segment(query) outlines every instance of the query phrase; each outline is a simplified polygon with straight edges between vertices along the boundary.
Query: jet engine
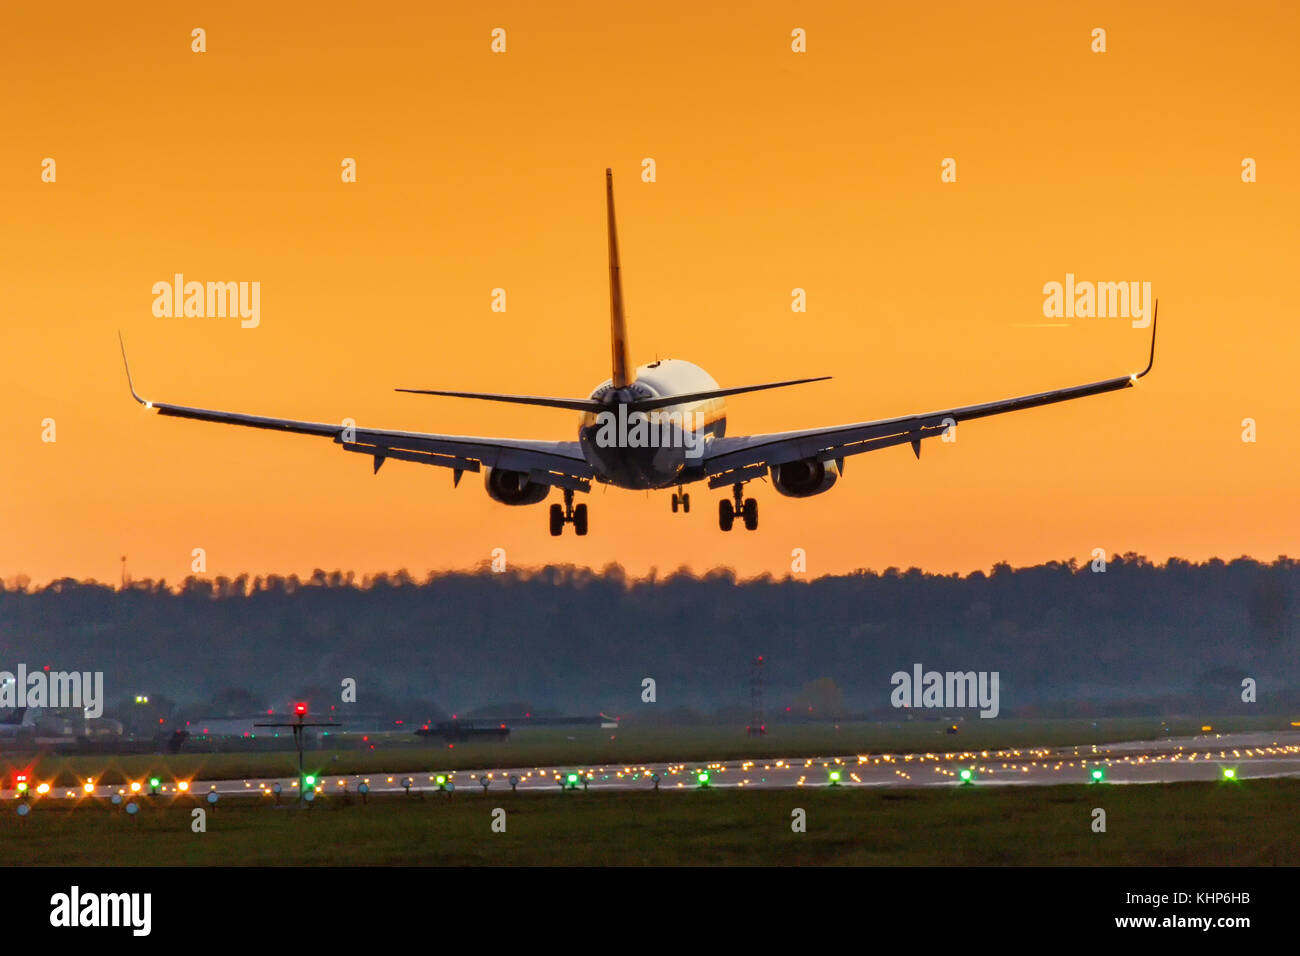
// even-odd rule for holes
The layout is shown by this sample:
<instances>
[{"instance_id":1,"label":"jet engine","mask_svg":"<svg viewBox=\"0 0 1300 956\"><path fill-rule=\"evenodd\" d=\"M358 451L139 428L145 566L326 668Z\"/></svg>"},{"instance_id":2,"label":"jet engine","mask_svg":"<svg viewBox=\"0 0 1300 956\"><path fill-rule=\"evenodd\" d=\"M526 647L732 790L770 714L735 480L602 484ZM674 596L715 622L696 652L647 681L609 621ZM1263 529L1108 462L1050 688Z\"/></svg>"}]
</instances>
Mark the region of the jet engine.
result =
<instances>
[{"instance_id":1,"label":"jet engine","mask_svg":"<svg viewBox=\"0 0 1300 956\"><path fill-rule=\"evenodd\" d=\"M527 473L487 466L484 470L485 476L485 486L488 494L495 501L512 506L532 504L542 502L550 492L550 485L531 481Z\"/></svg>"},{"instance_id":2,"label":"jet engine","mask_svg":"<svg viewBox=\"0 0 1300 956\"><path fill-rule=\"evenodd\" d=\"M822 461L816 458L808 458L771 466L770 471L773 483L777 491L783 496L800 498L813 496L829 490L835 483L839 476L839 469L834 461Z\"/></svg>"}]
</instances>

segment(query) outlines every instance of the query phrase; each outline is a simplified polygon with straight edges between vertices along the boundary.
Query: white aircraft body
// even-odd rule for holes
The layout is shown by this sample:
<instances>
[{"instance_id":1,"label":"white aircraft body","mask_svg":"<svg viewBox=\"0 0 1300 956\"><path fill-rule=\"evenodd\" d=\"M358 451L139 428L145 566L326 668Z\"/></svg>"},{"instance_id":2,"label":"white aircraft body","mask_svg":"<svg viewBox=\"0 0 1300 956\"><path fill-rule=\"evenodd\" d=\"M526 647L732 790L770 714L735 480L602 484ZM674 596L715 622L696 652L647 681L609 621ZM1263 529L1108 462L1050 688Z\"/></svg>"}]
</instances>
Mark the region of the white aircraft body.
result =
<instances>
[{"instance_id":1,"label":"white aircraft body","mask_svg":"<svg viewBox=\"0 0 1300 956\"><path fill-rule=\"evenodd\" d=\"M895 418L772 434L727 437L726 396L823 380L827 377L723 388L701 367L680 359L666 359L633 368L628 347L613 199L612 172L606 169L612 374L584 399L404 388L397 391L569 409L583 413L576 442L505 439L390 430L293 420L154 402L137 395L127 366L128 382L133 398L158 414L331 438L345 450L371 456L375 473L388 458L449 468L456 486L464 472L482 472L490 498L512 506L541 503L557 487L565 502L550 505L550 533L558 536L570 522L579 536L588 533L587 505L574 505L575 493L589 493L594 482L630 489L673 489L672 510L690 511L689 484L706 480L710 489L731 488L731 497L719 501L719 526L729 532L738 517L750 531L758 526L757 502L742 492L747 481L768 476L779 494L799 498L821 494L836 484L848 456L908 443L919 459L922 441L966 421L1128 388L1153 368L1155 344L1154 313L1149 364L1142 372L1035 394Z\"/></svg>"}]
</instances>

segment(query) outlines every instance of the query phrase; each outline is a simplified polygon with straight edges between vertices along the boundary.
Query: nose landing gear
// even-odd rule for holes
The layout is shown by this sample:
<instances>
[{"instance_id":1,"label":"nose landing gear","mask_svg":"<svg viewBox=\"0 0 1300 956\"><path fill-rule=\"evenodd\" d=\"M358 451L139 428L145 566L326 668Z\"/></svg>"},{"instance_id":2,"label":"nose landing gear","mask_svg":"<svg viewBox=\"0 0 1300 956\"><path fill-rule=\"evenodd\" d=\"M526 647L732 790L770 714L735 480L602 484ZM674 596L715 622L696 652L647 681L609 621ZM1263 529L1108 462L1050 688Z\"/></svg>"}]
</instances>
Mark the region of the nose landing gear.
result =
<instances>
[{"instance_id":1,"label":"nose landing gear","mask_svg":"<svg viewBox=\"0 0 1300 956\"><path fill-rule=\"evenodd\" d=\"M549 522L549 528L551 536L561 536L565 523L573 523L576 535L585 536L588 530L588 517L586 504L573 505L574 492L570 489L564 489L564 505L554 504L550 505Z\"/></svg>"},{"instance_id":2,"label":"nose landing gear","mask_svg":"<svg viewBox=\"0 0 1300 956\"><path fill-rule=\"evenodd\" d=\"M723 499L719 502L719 527L724 532L732 530L735 519L739 516L743 521L746 530L756 530L758 523L758 512L757 501L752 498L746 499L743 494L743 482L738 482L732 486L734 502Z\"/></svg>"},{"instance_id":3,"label":"nose landing gear","mask_svg":"<svg viewBox=\"0 0 1300 956\"><path fill-rule=\"evenodd\" d=\"M683 513L689 513L690 509L690 495L684 491L682 486L679 485L678 492L673 493L671 502L672 512L677 514L679 507Z\"/></svg>"}]
</instances>

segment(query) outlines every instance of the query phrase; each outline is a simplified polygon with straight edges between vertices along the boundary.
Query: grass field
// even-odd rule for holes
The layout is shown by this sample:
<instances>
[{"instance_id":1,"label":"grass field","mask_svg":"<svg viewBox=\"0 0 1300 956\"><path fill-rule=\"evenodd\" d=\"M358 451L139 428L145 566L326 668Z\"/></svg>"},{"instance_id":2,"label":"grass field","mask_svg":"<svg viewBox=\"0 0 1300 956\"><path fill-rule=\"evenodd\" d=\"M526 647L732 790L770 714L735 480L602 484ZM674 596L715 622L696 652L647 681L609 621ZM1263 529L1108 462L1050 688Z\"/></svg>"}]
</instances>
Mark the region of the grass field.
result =
<instances>
[{"instance_id":1,"label":"grass field","mask_svg":"<svg viewBox=\"0 0 1300 956\"><path fill-rule=\"evenodd\" d=\"M772 724L766 737L746 738L743 728L714 726L664 728L629 725L614 731L595 728L528 728L505 740L433 746L409 734L376 738L376 749L308 750L306 768L320 773L406 773L485 768L646 764L670 760L693 761L889 752L942 752L1019 746L1085 744L1197 734L1204 722L1218 731L1293 730L1287 717L1239 718L1148 718L1081 720L966 720L955 735L946 734L944 722L924 721L896 723ZM295 775L297 757L291 752L269 753L186 753L171 755L34 757L10 754L0 756L6 779L16 767L33 771L33 779L71 787L89 777L103 784L119 784L157 774L165 778L226 779Z\"/></svg>"},{"instance_id":2,"label":"grass field","mask_svg":"<svg viewBox=\"0 0 1300 956\"><path fill-rule=\"evenodd\" d=\"M7 801L0 816L0 834L11 865L639 865L643 864L920 865L1300 865L1300 821L1295 814L1300 780L1259 780L1241 784L963 788L914 790L845 789L594 793L465 793L372 799L321 798L313 809L275 808L267 798L227 799L207 811L207 832L191 831L192 797L153 803L146 799L135 819L105 801L76 807L43 800L23 819ZM1091 831L1095 807L1107 811L1107 833ZM505 810L506 833L491 832L492 809ZM806 811L806 833L791 832L792 810Z\"/></svg>"}]
</instances>

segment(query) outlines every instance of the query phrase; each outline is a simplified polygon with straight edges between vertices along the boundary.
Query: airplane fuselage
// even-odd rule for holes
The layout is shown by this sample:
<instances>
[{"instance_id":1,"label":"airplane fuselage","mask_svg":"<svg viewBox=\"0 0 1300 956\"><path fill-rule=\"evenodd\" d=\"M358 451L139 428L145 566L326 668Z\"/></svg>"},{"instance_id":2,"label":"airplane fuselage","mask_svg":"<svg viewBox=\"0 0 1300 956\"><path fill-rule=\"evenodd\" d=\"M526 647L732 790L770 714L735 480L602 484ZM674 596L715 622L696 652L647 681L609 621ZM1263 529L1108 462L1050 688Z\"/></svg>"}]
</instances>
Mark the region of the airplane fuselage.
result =
<instances>
[{"instance_id":1,"label":"airplane fuselage","mask_svg":"<svg viewBox=\"0 0 1300 956\"><path fill-rule=\"evenodd\" d=\"M700 367L684 360L664 359L638 368L631 385L615 389L609 379L592 391L590 398L608 405L608 411L582 413L578 437L584 456L595 472L597 481L629 489L654 489L670 487L689 478L708 442L726 435L726 399L717 397L666 406L650 412L627 414L626 403L631 401L717 390L718 383Z\"/></svg>"}]
</instances>

